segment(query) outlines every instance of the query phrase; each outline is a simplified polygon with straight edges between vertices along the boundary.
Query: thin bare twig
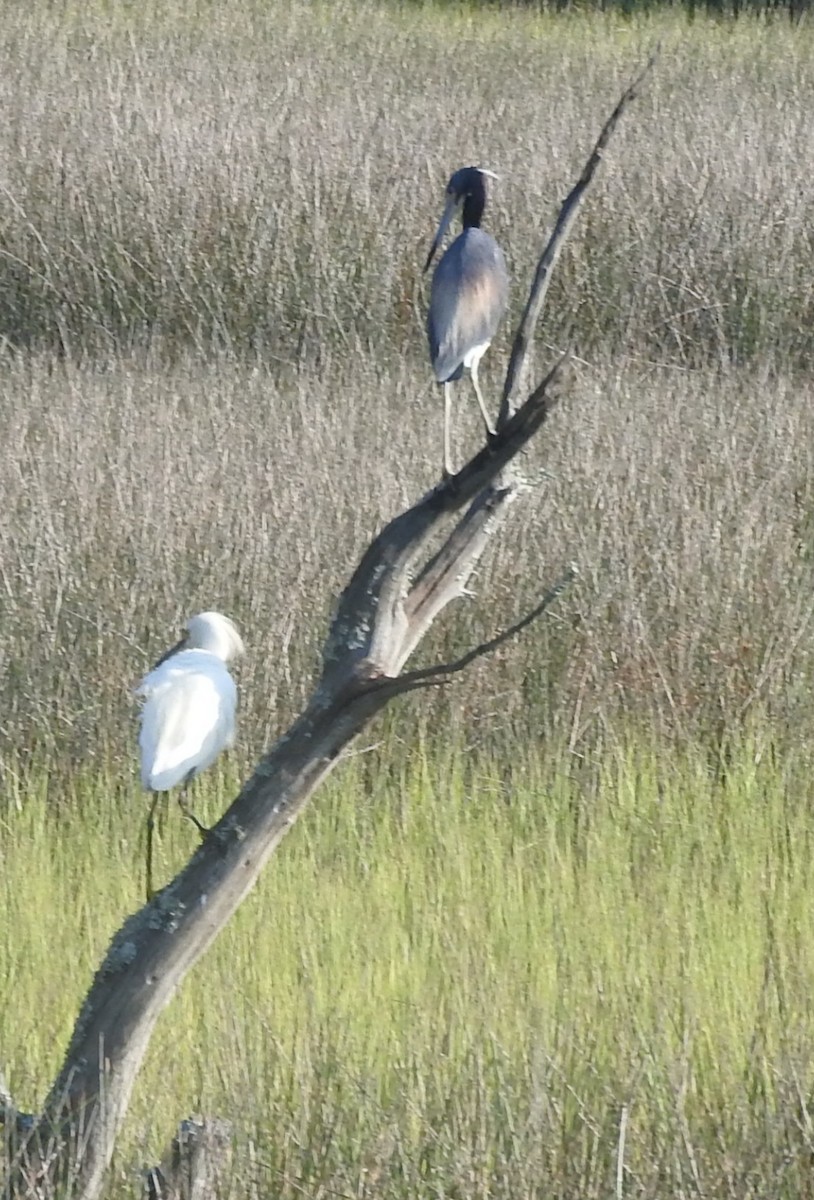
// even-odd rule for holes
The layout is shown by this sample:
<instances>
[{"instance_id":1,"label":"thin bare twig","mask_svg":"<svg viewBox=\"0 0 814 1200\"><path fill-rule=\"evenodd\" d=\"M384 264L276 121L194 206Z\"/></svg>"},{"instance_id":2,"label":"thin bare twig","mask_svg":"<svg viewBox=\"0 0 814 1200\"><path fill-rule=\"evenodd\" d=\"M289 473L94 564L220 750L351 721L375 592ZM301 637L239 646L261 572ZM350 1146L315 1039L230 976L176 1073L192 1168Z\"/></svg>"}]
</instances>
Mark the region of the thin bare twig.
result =
<instances>
[{"instance_id":1,"label":"thin bare twig","mask_svg":"<svg viewBox=\"0 0 814 1200\"><path fill-rule=\"evenodd\" d=\"M445 677L465 670L473 661L492 652L504 643L514 637L544 613L578 575L577 565L572 564L560 578L545 594L539 603L519 620L490 639L477 645L461 657L453 662L426 668L421 668L404 674L396 681L406 690L411 690L415 687L440 677Z\"/></svg>"},{"instance_id":2,"label":"thin bare twig","mask_svg":"<svg viewBox=\"0 0 814 1200\"><path fill-rule=\"evenodd\" d=\"M579 178L563 204L549 240L538 262L534 280L515 337L504 384L497 426L499 430L514 412L513 399L519 388L529 349L546 297L552 272L575 219L577 211L601 161L602 155L626 107L638 95L638 89L657 61L658 48L650 57L643 69L625 91L603 127Z\"/></svg>"}]
</instances>

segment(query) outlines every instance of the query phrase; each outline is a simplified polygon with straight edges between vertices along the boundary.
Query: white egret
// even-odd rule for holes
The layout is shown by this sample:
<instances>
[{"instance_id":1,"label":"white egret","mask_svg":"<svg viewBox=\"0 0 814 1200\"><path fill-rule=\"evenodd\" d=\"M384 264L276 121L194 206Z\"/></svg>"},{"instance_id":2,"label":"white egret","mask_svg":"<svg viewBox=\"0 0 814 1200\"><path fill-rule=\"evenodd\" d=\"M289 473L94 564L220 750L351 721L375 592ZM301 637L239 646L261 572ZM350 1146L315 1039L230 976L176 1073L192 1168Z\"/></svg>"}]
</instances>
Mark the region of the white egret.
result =
<instances>
[{"instance_id":1,"label":"white egret","mask_svg":"<svg viewBox=\"0 0 814 1200\"><path fill-rule=\"evenodd\" d=\"M232 620L216 612L204 612L192 617L180 642L167 652L141 681L135 693L143 702L140 718L139 742L142 785L154 794L147 823L147 898L152 896L152 844L155 811L160 794L180 785L178 802L181 809L204 836L208 831L188 807L184 793L194 777L211 765L222 751L233 746L236 726L237 690L226 664L245 650L242 640Z\"/></svg>"}]
</instances>

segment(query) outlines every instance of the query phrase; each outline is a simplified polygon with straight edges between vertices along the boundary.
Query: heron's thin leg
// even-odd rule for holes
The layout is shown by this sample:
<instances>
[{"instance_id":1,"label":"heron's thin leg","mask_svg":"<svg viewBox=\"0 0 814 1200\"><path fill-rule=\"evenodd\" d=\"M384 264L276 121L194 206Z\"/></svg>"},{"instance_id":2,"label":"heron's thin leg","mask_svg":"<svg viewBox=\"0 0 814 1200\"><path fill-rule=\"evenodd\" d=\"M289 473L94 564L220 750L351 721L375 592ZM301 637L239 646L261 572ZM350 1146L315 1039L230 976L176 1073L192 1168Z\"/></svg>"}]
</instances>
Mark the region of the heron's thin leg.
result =
<instances>
[{"instance_id":1,"label":"heron's thin leg","mask_svg":"<svg viewBox=\"0 0 814 1200\"><path fill-rule=\"evenodd\" d=\"M443 450L443 472L446 477L452 476L453 472L451 466L450 443L451 389L451 385L447 382L443 383L444 405L444 427Z\"/></svg>"},{"instance_id":2,"label":"heron's thin leg","mask_svg":"<svg viewBox=\"0 0 814 1200\"><path fill-rule=\"evenodd\" d=\"M179 806L184 816L196 826L203 840L210 832L209 827L203 825L191 810L186 800L186 791L190 784L194 773L191 772L184 782L180 791L177 796Z\"/></svg>"},{"instance_id":3,"label":"heron's thin leg","mask_svg":"<svg viewBox=\"0 0 814 1200\"><path fill-rule=\"evenodd\" d=\"M477 369L477 364L473 364L470 372L472 381L488 435L493 437L496 436L496 430L490 420L480 388L478 378Z\"/></svg>"},{"instance_id":4,"label":"heron's thin leg","mask_svg":"<svg viewBox=\"0 0 814 1200\"><path fill-rule=\"evenodd\" d=\"M154 824L155 813L160 794L157 790L153 795L148 814L146 830L146 890L147 902L151 901L154 895L152 867Z\"/></svg>"}]
</instances>

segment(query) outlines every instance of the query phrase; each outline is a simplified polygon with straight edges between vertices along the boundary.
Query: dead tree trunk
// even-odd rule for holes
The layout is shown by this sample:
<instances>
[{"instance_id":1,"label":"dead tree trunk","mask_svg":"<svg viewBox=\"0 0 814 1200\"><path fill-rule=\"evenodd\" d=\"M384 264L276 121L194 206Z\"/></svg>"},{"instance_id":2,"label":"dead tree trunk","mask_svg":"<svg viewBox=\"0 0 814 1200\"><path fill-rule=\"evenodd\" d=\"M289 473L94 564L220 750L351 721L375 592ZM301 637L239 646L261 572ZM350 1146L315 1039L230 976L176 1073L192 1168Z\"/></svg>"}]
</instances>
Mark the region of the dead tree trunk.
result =
<instances>
[{"instance_id":1,"label":"dead tree trunk","mask_svg":"<svg viewBox=\"0 0 814 1200\"><path fill-rule=\"evenodd\" d=\"M528 487L513 463L547 418L564 360L557 364L519 407L513 402L551 267L612 132L645 72L624 94L605 126L581 177L567 200L539 265L507 374L498 433L455 477L440 484L386 526L368 548L339 601L324 650L322 675L304 712L271 749L212 832L173 881L116 932L79 1014L63 1064L39 1115L32 1119L13 1113L10 1097L5 1097L10 1164L2 1194L7 1200L58 1195L93 1200L98 1197L135 1081L157 1019L179 985L253 887L263 867L345 747L390 700L409 691L438 683L515 633L546 608L563 584L557 585L524 620L454 662L402 674L404 665L442 609L461 594L489 541L497 533L510 505Z\"/></svg>"}]
</instances>

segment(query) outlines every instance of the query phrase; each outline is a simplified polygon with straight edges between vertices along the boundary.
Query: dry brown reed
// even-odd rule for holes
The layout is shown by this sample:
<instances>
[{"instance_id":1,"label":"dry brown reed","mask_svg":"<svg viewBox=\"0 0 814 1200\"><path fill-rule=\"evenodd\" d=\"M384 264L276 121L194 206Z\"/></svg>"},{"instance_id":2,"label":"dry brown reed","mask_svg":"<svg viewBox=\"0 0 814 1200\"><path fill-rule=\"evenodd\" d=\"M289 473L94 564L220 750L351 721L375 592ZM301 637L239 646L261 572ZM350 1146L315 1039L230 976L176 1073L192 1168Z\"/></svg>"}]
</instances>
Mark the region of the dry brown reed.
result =
<instances>
[{"instance_id":1,"label":"dry brown reed","mask_svg":"<svg viewBox=\"0 0 814 1200\"><path fill-rule=\"evenodd\" d=\"M513 264L515 311L546 228L629 71L658 35L665 41L660 67L617 139L555 282L541 353L573 344L582 356L571 394L539 454L553 477L484 577L482 595L437 636L449 649L530 603L565 560L577 560L583 577L546 627L438 703L472 721L483 739L561 726L578 747L619 714L680 733L718 737L753 711L767 709L782 726L810 717L811 404L805 373L812 359L812 194L808 185L814 85L808 33L742 22L730 29L666 20L621 27L610 18L543 20L521 13L399 9L360 5L151 7L20 6L1 29L0 322L3 397L0 636L3 758L41 747L75 756L122 747L130 684L182 615L205 605L227 608L245 627L253 652L244 674L249 755L293 712L307 687L330 604L359 550L381 521L435 478L440 414L424 358L422 257L448 169L471 159L502 172L489 217ZM457 424L472 447L472 404L463 392ZM509 335L490 354L494 382Z\"/></svg>"}]
</instances>

